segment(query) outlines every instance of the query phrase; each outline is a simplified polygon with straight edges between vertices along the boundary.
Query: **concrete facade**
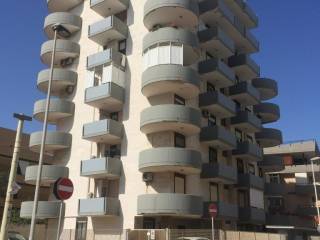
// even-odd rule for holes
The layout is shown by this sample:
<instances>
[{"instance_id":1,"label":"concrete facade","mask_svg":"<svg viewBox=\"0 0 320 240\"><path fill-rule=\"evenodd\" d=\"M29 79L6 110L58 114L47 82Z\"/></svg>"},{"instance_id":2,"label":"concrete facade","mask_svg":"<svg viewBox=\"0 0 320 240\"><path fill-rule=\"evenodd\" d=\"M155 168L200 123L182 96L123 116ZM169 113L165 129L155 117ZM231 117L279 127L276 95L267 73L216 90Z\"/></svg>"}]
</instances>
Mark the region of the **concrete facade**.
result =
<instances>
[{"instance_id":1,"label":"concrete facade","mask_svg":"<svg viewBox=\"0 0 320 240\"><path fill-rule=\"evenodd\" d=\"M55 12L69 12L63 16L63 26L72 34L69 38L60 40L55 66L53 86L55 97L74 104L73 116L54 112L51 123L56 125L56 132L69 134L60 138L53 138L52 144L46 149L54 154L54 165L69 167L69 176L75 184L74 196L65 202L64 229L86 229L101 234L107 229L174 228L207 228L210 224L205 203L217 202L219 206L232 206L234 213L221 215L216 221L218 227L227 230L262 230L265 220L263 190L255 184L263 179L257 162L262 161L261 143L256 140L256 134L262 131L261 116L253 111L253 106L276 96L278 91L276 81L268 79L269 84L264 84L265 80L260 77L260 68L250 57L251 53L259 52L259 43L249 30L258 25L257 17L245 1L223 0L207 1L185 0L98 0L72 1L48 0L48 6L55 16L48 19L61 23ZM220 170L232 168L234 173L232 181L222 177L202 177L199 156L202 167L218 165ZM105 158L120 162L121 170L119 175L110 174L113 170L101 160ZM101 167L102 173L82 174L82 163L85 159L87 168ZM42 71L38 80L38 90L45 92L47 79ZM40 53L43 63L47 65L52 50L47 47ZM250 181L245 185L238 184L238 174L249 174ZM199 104L199 93L214 92L204 104ZM57 219L50 219L49 226L54 234ZM273 145L273 136L266 135L263 142ZM250 214L240 219L238 213L248 209ZM48 38L53 39L46 20L45 28ZM31 149L37 151L40 143L34 142ZM142 154L156 149L155 160L151 154ZM177 158L193 156L197 159L182 160ZM235 89L240 82L246 82L245 87ZM35 117L41 115L41 109L37 108ZM161 154L166 158L164 162L159 161ZM153 163L145 167L141 167L141 163ZM267 118L268 122L278 120L275 118ZM204 134L207 128L212 135ZM55 202L52 194L48 200Z\"/></svg>"},{"instance_id":2,"label":"concrete facade","mask_svg":"<svg viewBox=\"0 0 320 240\"><path fill-rule=\"evenodd\" d=\"M288 234L289 239L306 239L310 236L317 235L316 230L316 206L320 203L316 203L315 196L310 159L319 155L318 143L314 140L303 140L280 145L275 147L265 148L264 151L265 156L272 157L281 157L282 163L277 165L283 167L280 169L275 169L269 168L266 172L266 180L265 193L267 216L267 228L270 230ZM314 170L317 185L320 183L319 163L315 162ZM317 186L317 191L320 192L319 186Z\"/></svg>"}]
</instances>

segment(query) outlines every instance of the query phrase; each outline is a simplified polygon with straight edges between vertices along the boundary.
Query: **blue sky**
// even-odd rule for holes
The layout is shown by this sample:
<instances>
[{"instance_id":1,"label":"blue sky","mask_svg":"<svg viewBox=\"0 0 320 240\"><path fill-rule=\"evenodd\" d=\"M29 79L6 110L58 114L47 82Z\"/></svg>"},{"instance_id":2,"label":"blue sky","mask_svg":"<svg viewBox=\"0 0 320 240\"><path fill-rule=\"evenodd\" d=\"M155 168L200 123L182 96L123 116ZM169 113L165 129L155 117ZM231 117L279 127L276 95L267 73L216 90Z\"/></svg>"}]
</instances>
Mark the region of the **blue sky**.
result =
<instances>
[{"instance_id":1,"label":"blue sky","mask_svg":"<svg viewBox=\"0 0 320 240\"><path fill-rule=\"evenodd\" d=\"M281 120L272 126L282 129L285 141L300 139L317 138L320 142L320 125L318 119L320 115L318 111L320 82L318 71L320 67L320 47L319 43L320 35L319 25L320 13L320 0L299 1L286 0L249 0L250 5L257 13L260 19L260 27L254 31L261 44L261 52L253 56L260 65L262 76L274 78L278 81L280 95L272 101L278 103L281 108ZM12 117L12 112L20 112L31 114L35 100L45 97L36 89L36 81L37 73L44 68L39 59L40 47L45 39L42 29L43 21L47 13L45 0L35 0L29 1L12 0L3 2L0 11L0 25L2 32L0 39L1 52L0 57L1 80L0 97L1 108L0 127L16 128L16 122ZM41 129L41 124L35 122L26 124L25 130L29 132Z\"/></svg>"}]
</instances>

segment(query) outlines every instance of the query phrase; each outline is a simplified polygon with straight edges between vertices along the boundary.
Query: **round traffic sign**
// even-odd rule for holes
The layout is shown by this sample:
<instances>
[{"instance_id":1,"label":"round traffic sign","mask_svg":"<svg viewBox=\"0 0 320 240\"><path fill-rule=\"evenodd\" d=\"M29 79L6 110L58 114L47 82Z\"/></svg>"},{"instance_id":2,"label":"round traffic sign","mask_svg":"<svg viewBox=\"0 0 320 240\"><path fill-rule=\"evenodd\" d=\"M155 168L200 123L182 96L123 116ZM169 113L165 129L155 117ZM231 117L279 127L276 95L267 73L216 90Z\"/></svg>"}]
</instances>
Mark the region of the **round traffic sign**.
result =
<instances>
[{"instance_id":1,"label":"round traffic sign","mask_svg":"<svg viewBox=\"0 0 320 240\"><path fill-rule=\"evenodd\" d=\"M212 204L209 204L208 209L209 213L213 219L214 218L217 216L218 212L218 208L216 204L214 203L210 203Z\"/></svg>"},{"instance_id":2,"label":"round traffic sign","mask_svg":"<svg viewBox=\"0 0 320 240\"><path fill-rule=\"evenodd\" d=\"M72 181L68 178L60 178L55 182L54 187L54 191L53 191L56 198L60 200L66 200L70 198L72 196L74 189Z\"/></svg>"}]
</instances>

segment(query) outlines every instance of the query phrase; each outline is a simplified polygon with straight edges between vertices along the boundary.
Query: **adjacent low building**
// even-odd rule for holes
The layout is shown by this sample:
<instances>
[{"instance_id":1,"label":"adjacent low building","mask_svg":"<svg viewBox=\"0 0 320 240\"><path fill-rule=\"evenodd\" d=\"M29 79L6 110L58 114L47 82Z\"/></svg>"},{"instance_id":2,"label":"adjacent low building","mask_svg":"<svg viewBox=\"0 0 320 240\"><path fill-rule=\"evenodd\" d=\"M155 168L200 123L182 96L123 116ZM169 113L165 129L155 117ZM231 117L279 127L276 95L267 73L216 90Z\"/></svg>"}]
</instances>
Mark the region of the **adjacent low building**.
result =
<instances>
[{"instance_id":1,"label":"adjacent low building","mask_svg":"<svg viewBox=\"0 0 320 240\"><path fill-rule=\"evenodd\" d=\"M317 142L314 140L306 140L302 141L297 141L284 144L274 147L264 149L264 166L266 174L265 196L266 200L267 220L266 225L269 230L288 233L289 239L306 239L311 235L317 235L316 230L317 222L316 218L317 214L316 207L320 203L316 203L310 159L320 154ZM320 163L316 162L314 168L318 193L320 193Z\"/></svg>"}]
</instances>

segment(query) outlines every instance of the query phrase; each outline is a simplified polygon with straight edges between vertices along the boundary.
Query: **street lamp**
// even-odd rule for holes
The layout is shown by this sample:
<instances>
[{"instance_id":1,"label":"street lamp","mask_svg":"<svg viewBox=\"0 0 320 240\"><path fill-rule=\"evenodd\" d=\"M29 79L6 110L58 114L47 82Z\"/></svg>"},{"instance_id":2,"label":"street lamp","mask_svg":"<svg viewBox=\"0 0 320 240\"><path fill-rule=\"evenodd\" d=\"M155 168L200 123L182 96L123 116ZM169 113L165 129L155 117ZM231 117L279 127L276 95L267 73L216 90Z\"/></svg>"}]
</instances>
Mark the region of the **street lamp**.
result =
<instances>
[{"instance_id":1,"label":"street lamp","mask_svg":"<svg viewBox=\"0 0 320 240\"><path fill-rule=\"evenodd\" d=\"M317 230L320 234L320 216L318 202L318 196L316 184L315 179L314 165L314 161L316 161L320 160L320 157L314 157L310 159L311 163L312 172L313 180L313 184L315 193L316 203L316 207L315 205L317 212L317 217L318 223Z\"/></svg>"},{"instance_id":2,"label":"street lamp","mask_svg":"<svg viewBox=\"0 0 320 240\"><path fill-rule=\"evenodd\" d=\"M39 158L38 169L36 183L34 198L32 213L30 229L29 240L33 240L34 238L36 218L38 205L40 186L42 171L43 161L45 150L45 144L47 132L48 120L48 116L50 103L51 91L53 75L54 68L54 64L56 49L56 44L58 36L62 38L69 38L71 34L62 24L58 23L54 25L53 24L52 29L54 32L53 49L52 53L50 73L47 92L47 96L45 112L44 119L41 144Z\"/></svg>"},{"instance_id":3,"label":"street lamp","mask_svg":"<svg viewBox=\"0 0 320 240\"><path fill-rule=\"evenodd\" d=\"M27 116L23 114L20 114L14 113L13 117L18 119L18 124L16 134L14 149L12 157L10 172L7 186L7 190L6 195L4 208L3 212L1 228L0 233L0 240L4 240L6 239L7 231L7 222L9 207L11 203L12 198L12 194L13 188L12 190L13 183L16 177L17 165L19 158L22 139L21 141L23 131L24 121L32 121L32 117Z\"/></svg>"}]
</instances>

